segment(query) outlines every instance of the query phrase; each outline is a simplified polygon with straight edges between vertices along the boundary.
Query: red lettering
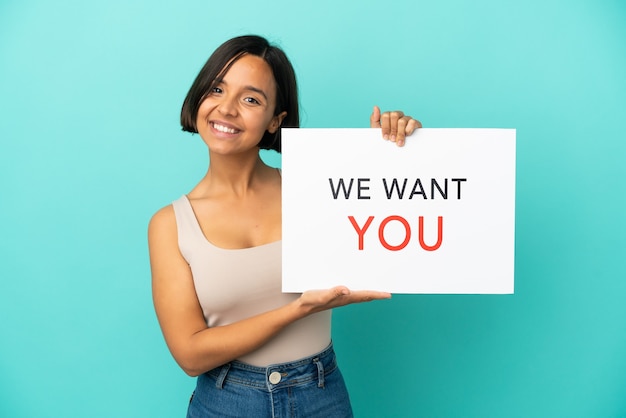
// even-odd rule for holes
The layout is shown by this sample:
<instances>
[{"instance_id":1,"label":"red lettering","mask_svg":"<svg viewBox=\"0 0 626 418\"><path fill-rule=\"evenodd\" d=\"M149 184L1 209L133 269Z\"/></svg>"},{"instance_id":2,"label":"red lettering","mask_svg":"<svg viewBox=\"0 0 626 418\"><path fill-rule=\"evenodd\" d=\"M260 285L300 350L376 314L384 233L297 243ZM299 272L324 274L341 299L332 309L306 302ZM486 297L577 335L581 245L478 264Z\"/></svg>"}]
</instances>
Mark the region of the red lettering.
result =
<instances>
[{"instance_id":1,"label":"red lettering","mask_svg":"<svg viewBox=\"0 0 626 418\"><path fill-rule=\"evenodd\" d=\"M411 230L408 221L402 217L393 215L386 218L382 221L379 227L379 239L382 245L387 249L392 251L396 251L401 250L406 247L410 240L411 236ZM403 242L399 245L394 246L389 244L386 240L384 236L384 227L391 221L398 221L402 223L405 229L405 238Z\"/></svg>"},{"instance_id":2,"label":"red lettering","mask_svg":"<svg viewBox=\"0 0 626 418\"><path fill-rule=\"evenodd\" d=\"M378 228L378 237L382 246L388 250L393 251L398 251L404 249L409 243L411 239L411 230L409 222L403 217L396 215L392 215L383 219ZM418 236L419 244L422 249L428 251L433 251L437 250L441 247L443 239L443 216L438 216L437 229L437 242L433 245L426 245L424 238L424 216L419 216L418 230L419 228ZM405 232L405 239L398 245L393 245L388 242L385 237L384 232L387 224L392 221L398 221L404 226ZM364 250L364 235L374 220L374 216L369 216L363 227L360 227L353 216L347 216L358 235L358 250Z\"/></svg>"},{"instance_id":3,"label":"red lettering","mask_svg":"<svg viewBox=\"0 0 626 418\"><path fill-rule=\"evenodd\" d=\"M367 230L372 222L374 218L374 216L369 216L363 228L360 228L353 216L348 216L348 217L350 221L357 233L359 237L359 243L358 248L359 250L363 250L364 244L364 235Z\"/></svg>"},{"instance_id":4,"label":"red lettering","mask_svg":"<svg viewBox=\"0 0 626 418\"><path fill-rule=\"evenodd\" d=\"M419 241L420 245L424 250L429 251L435 251L441 246L442 242L442 238L443 220L442 216L438 216L438 236L437 241L435 245L431 246L426 245L424 241L424 217L420 215L419 220Z\"/></svg>"}]
</instances>

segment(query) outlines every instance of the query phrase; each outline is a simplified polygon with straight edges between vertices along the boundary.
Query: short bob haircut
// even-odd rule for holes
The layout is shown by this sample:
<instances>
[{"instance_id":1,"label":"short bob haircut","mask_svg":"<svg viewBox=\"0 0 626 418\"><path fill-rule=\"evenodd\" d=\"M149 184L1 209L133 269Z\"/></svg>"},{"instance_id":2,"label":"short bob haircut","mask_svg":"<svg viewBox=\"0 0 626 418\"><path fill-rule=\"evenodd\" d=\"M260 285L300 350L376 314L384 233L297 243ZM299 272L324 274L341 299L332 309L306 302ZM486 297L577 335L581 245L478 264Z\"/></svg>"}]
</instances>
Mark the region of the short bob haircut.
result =
<instances>
[{"instance_id":1,"label":"short bob haircut","mask_svg":"<svg viewBox=\"0 0 626 418\"><path fill-rule=\"evenodd\" d=\"M299 114L297 85L295 72L291 63L282 49L269 43L265 38L254 35L247 35L233 38L220 45L209 58L194 81L184 101L181 111L181 123L183 131L198 133L196 122L199 107L216 83L230 68L236 60L247 54L258 56L265 60L271 69L277 86L275 116L286 110L287 114L280 126L287 127L299 127ZM267 130L257 146L262 149L281 151L281 145L280 128L276 133L271 135Z\"/></svg>"}]
</instances>

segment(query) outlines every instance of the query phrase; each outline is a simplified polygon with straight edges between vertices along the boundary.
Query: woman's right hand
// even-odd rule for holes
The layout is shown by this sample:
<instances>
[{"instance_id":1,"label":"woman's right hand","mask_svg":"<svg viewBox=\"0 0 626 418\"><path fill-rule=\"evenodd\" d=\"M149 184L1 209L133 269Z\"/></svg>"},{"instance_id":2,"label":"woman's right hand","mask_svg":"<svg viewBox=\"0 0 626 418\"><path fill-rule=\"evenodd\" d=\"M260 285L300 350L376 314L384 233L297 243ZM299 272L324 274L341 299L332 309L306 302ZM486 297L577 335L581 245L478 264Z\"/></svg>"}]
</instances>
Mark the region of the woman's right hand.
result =
<instances>
[{"instance_id":1,"label":"woman's right hand","mask_svg":"<svg viewBox=\"0 0 626 418\"><path fill-rule=\"evenodd\" d=\"M310 290L303 293L298 300L301 307L309 314L315 313L334 308L356 303L369 302L375 300L387 299L391 298L391 294L387 292L364 290L352 291L344 286L338 286L330 289L320 290Z\"/></svg>"}]
</instances>

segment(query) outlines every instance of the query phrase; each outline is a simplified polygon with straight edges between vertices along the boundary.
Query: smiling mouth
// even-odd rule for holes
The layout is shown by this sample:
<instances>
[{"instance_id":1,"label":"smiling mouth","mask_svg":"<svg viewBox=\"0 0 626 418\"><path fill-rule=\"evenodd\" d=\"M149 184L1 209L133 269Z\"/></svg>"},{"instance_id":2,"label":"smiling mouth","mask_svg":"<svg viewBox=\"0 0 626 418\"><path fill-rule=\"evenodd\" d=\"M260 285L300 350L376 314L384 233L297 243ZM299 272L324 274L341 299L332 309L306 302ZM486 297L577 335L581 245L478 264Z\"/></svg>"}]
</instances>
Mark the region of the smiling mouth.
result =
<instances>
[{"instance_id":1,"label":"smiling mouth","mask_svg":"<svg viewBox=\"0 0 626 418\"><path fill-rule=\"evenodd\" d=\"M211 124L214 129L220 132L232 134L238 133L240 131L239 130L222 125L218 124L219 123L212 122Z\"/></svg>"}]
</instances>

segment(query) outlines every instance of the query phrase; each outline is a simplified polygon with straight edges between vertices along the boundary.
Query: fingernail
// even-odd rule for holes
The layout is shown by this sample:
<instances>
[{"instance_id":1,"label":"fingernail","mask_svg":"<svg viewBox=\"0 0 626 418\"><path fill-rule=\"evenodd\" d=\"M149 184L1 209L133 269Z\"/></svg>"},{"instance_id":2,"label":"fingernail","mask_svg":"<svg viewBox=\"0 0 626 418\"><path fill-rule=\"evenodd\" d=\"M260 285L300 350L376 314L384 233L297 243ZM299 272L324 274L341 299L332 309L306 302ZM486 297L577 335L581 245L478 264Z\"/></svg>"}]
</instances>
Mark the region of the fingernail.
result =
<instances>
[{"instance_id":1,"label":"fingernail","mask_svg":"<svg viewBox=\"0 0 626 418\"><path fill-rule=\"evenodd\" d=\"M396 136L395 135L391 135L391 138L390 138L392 142L395 142L396 138Z\"/></svg>"},{"instance_id":2,"label":"fingernail","mask_svg":"<svg viewBox=\"0 0 626 418\"><path fill-rule=\"evenodd\" d=\"M388 140L389 138L390 137L386 134L384 134L383 137L383 139Z\"/></svg>"}]
</instances>

